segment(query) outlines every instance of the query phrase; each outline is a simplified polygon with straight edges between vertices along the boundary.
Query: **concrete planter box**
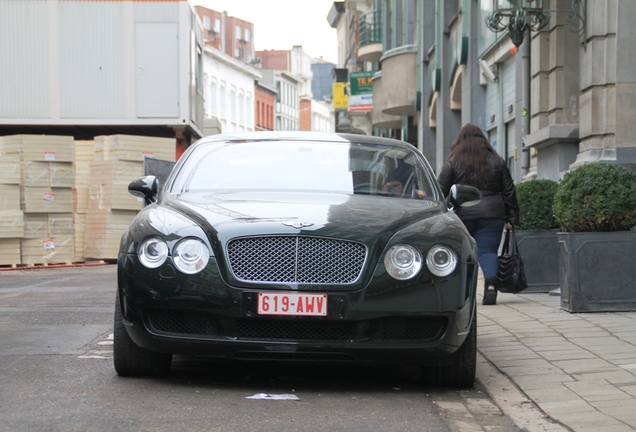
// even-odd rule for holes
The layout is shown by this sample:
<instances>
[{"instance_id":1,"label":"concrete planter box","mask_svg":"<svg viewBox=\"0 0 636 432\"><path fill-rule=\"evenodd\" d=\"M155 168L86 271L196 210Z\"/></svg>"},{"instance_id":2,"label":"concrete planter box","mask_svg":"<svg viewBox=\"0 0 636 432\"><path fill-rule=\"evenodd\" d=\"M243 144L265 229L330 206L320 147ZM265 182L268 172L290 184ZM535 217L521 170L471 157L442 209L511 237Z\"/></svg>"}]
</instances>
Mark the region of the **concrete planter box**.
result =
<instances>
[{"instance_id":1,"label":"concrete planter box","mask_svg":"<svg viewBox=\"0 0 636 432\"><path fill-rule=\"evenodd\" d=\"M559 244L557 236L559 229L552 229L550 230L516 230L516 236L519 250L524 260L524 268L528 287L522 293L545 293L559 288Z\"/></svg>"},{"instance_id":2,"label":"concrete planter box","mask_svg":"<svg viewBox=\"0 0 636 432\"><path fill-rule=\"evenodd\" d=\"M561 308L570 312L595 312L636 311L636 266L633 261L636 254L636 232L632 231L613 232L558 233L559 251L559 264L561 295Z\"/></svg>"}]
</instances>

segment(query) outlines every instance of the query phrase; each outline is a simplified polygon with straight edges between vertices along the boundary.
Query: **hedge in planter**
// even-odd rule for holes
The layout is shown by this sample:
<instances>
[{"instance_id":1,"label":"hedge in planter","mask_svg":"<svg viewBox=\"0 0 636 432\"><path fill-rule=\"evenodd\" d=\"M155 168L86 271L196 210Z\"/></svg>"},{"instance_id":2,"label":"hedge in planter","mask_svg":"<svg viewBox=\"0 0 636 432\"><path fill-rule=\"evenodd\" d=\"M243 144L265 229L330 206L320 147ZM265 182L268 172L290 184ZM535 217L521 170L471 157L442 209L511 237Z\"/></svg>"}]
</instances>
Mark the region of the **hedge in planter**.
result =
<instances>
[{"instance_id":1,"label":"hedge in planter","mask_svg":"<svg viewBox=\"0 0 636 432\"><path fill-rule=\"evenodd\" d=\"M516 193L520 211L519 218L519 222L516 229L521 230L546 230L559 228L559 224L554 215L553 208L553 204L558 185L556 181L545 179L536 179L523 182L516 185Z\"/></svg>"},{"instance_id":2,"label":"hedge in planter","mask_svg":"<svg viewBox=\"0 0 636 432\"><path fill-rule=\"evenodd\" d=\"M621 166L604 163L595 163L582 166L573 171L566 173L562 182L556 193L553 206L555 215L563 230L570 232L593 232L624 231L629 230L636 225L636 173Z\"/></svg>"},{"instance_id":3,"label":"hedge in planter","mask_svg":"<svg viewBox=\"0 0 636 432\"><path fill-rule=\"evenodd\" d=\"M632 230L636 223L636 173L618 165L603 163L592 163L566 173L556 192L553 206L555 215L563 230L558 234L560 263L561 307L571 312L608 311L625 311L636 310L636 268L633 264L633 258L636 254L636 232Z\"/></svg>"},{"instance_id":4,"label":"hedge in planter","mask_svg":"<svg viewBox=\"0 0 636 432\"><path fill-rule=\"evenodd\" d=\"M516 193L520 211L518 224L515 228L520 252L524 260L525 271L528 287L522 292L526 293L539 292L548 292L559 288L559 249L557 235L559 225L554 216L552 205L558 185L556 181L545 179L536 179L522 182L516 185Z\"/></svg>"}]
</instances>

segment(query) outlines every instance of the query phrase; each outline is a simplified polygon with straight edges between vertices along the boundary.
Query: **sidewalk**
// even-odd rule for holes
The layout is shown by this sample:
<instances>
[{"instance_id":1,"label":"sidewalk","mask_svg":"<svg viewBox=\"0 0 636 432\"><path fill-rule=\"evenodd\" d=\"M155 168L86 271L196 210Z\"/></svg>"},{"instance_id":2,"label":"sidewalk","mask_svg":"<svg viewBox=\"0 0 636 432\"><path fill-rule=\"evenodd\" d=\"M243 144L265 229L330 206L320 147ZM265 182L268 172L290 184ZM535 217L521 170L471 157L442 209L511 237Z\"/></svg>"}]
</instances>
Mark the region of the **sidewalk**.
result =
<instances>
[{"instance_id":1,"label":"sidewalk","mask_svg":"<svg viewBox=\"0 0 636 432\"><path fill-rule=\"evenodd\" d=\"M584 313L573 314L560 309L560 296L546 293L514 294L499 293L496 306L481 306L483 281L480 277L478 288L478 351L501 372L508 376L530 400L534 402L548 417L573 431L599 431L608 432L636 430L636 312ZM507 403L492 397L499 405ZM489 377L477 376L482 382ZM487 388L489 383L480 382Z\"/></svg>"}]
</instances>

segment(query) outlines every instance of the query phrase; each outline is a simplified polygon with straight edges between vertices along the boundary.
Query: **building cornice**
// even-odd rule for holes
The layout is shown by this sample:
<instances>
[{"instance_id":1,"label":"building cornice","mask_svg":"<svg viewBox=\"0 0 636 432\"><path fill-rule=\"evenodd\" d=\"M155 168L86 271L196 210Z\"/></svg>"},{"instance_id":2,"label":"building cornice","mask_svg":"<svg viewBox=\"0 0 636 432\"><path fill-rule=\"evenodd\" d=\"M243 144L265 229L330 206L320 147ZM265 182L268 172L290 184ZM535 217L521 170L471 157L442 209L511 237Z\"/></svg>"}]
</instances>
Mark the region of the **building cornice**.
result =
<instances>
[{"instance_id":1,"label":"building cornice","mask_svg":"<svg viewBox=\"0 0 636 432\"><path fill-rule=\"evenodd\" d=\"M263 78L259 70L236 59L213 47L206 46L204 52L204 53L209 55L212 58L220 61L242 72L252 76L252 78L257 79Z\"/></svg>"}]
</instances>

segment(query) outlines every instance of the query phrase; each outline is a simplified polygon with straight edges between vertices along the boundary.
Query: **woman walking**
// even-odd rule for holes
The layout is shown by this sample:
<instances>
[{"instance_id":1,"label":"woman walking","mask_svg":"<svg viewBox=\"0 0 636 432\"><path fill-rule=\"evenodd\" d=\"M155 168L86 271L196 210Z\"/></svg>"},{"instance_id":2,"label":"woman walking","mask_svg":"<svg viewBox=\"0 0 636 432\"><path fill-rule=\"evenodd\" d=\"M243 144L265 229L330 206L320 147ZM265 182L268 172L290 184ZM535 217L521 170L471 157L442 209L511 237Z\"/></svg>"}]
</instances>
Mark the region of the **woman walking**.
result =
<instances>
[{"instance_id":1,"label":"woman walking","mask_svg":"<svg viewBox=\"0 0 636 432\"><path fill-rule=\"evenodd\" d=\"M509 230L517 223L519 211L514 183L505 161L494 149L478 126L469 123L463 126L451 147L450 153L439 174L439 182L446 197L453 184L463 184L473 186L479 189L482 195L481 201L476 205L458 209L457 214L477 243L479 264L484 275L485 283L482 305L496 305L497 293L496 286L498 263L498 249L505 225Z\"/></svg>"}]
</instances>

